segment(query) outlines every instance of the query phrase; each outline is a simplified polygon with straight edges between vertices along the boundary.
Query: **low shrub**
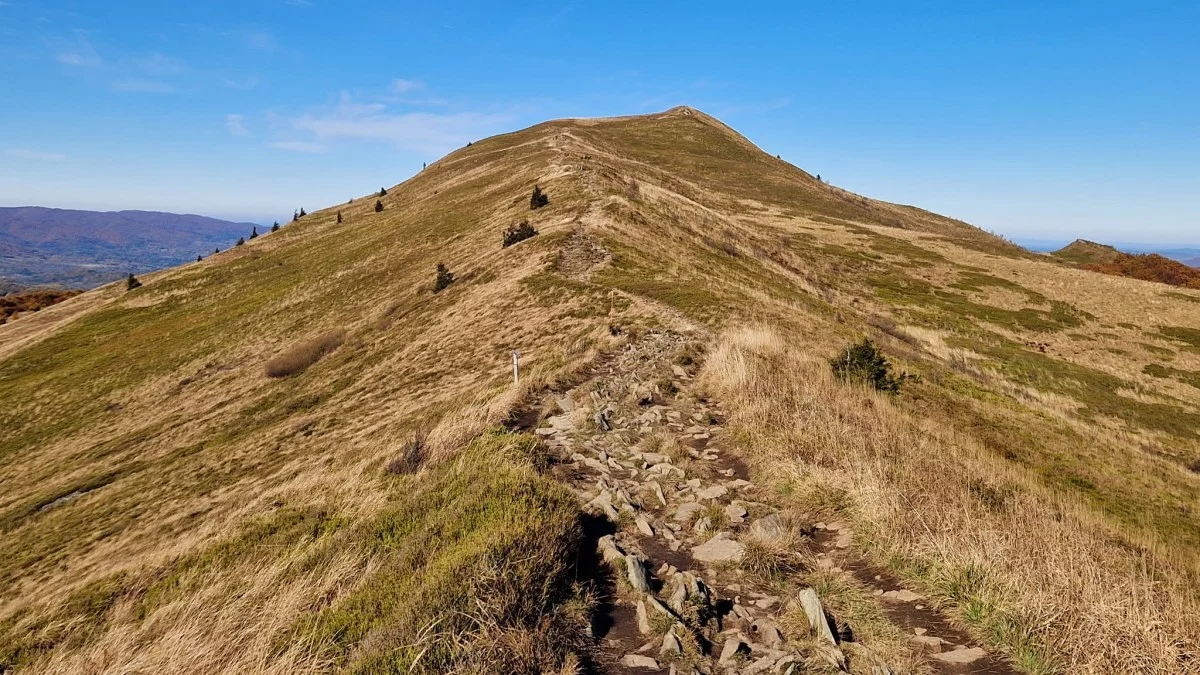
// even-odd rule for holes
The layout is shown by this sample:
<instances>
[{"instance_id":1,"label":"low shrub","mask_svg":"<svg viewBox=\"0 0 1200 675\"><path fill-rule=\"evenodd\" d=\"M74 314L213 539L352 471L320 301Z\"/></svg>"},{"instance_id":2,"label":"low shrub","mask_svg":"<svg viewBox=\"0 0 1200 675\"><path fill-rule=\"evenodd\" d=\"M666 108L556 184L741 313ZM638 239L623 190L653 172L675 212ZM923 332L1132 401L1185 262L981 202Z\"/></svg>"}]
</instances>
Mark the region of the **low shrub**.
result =
<instances>
[{"instance_id":1,"label":"low shrub","mask_svg":"<svg viewBox=\"0 0 1200 675\"><path fill-rule=\"evenodd\" d=\"M401 449L399 456L390 461L387 466L388 473L392 475L404 475L413 474L420 470L427 457L427 450L424 432L417 431L409 441L405 442Z\"/></svg>"},{"instance_id":2,"label":"low shrub","mask_svg":"<svg viewBox=\"0 0 1200 675\"><path fill-rule=\"evenodd\" d=\"M345 330L340 328L325 332L311 339L297 344L268 361L265 368L267 376L274 378L286 377L302 372L341 345L345 337Z\"/></svg>"},{"instance_id":3,"label":"low shrub","mask_svg":"<svg viewBox=\"0 0 1200 675\"><path fill-rule=\"evenodd\" d=\"M439 292L452 284L455 280L454 276L443 263L438 263L436 269L436 275L434 291Z\"/></svg>"},{"instance_id":4,"label":"low shrub","mask_svg":"<svg viewBox=\"0 0 1200 675\"><path fill-rule=\"evenodd\" d=\"M503 239L503 247L507 247L537 235L538 231L531 226L528 221L523 220L518 224L510 227L504 232Z\"/></svg>"},{"instance_id":5,"label":"low shrub","mask_svg":"<svg viewBox=\"0 0 1200 675\"><path fill-rule=\"evenodd\" d=\"M374 209L376 213L381 212L384 210L384 206L381 200L377 200L376 205L375 203Z\"/></svg>"},{"instance_id":6,"label":"low shrub","mask_svg":"<svg viewBox=\"0 0 1200 675\"><path fill-rule=\"evenodd\" d=\"M836 377L845 381L866 383L878 391L897 394L905 381L913 377L905 372L897 376L892 373L891 366L880 350L868 339L864 338L862 342L846 348L836 357L830 360L830 364Z\"/></svg>"},{"instance_id":7,"label":"low shrub","mask_svg":"<svg viewBox=\"0 0 1200 675\"><path fill-rule=\"evenodd\" d=\"M129 273L126 282L127 290L131 291L142 286L142 283L137 279L133 273ZM238 244L241 244L240 240Z\"/></svg>"}]
</instances>

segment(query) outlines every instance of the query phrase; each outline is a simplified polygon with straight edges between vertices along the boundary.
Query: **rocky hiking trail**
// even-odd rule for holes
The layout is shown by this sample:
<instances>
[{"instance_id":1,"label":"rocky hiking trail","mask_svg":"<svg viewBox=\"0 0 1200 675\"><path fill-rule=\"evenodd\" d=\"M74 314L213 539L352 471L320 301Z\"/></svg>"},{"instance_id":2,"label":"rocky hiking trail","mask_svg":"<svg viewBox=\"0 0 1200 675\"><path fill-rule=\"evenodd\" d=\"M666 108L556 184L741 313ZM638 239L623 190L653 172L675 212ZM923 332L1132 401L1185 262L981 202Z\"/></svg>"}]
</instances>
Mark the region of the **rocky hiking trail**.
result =
<instances>
[{"instance_id":1,"label":"rocky hiking trail","mask_svg":"<svg viewBox=\"0 0 1200 675\"><path fill-rule=\"evenodd\" d=\"M594 661L600 672L752 675L760 673L849 672L883 675L902 672L1015 674L1005 661L977 646L918 594L902 587L895 578L871 566L853 549L853 532L845 524L813 522L806 515L777 510L751 481L747 467L729 447L722 404L699 396L692 382L696 368L685 336L654 331L597 362L578 386L549 394L514 418L511 426L535 432L552 449L554 475L571 487L583 502L595 555L579 565L594 583L600 606L592 628L599 649ZM909 637L917 669L898 670L865 645L855 641L854 628L827 611L816 591L802 583L802 571L814 566L843 575L877 600L885 616Z\"/></svg>"}]
</instances>

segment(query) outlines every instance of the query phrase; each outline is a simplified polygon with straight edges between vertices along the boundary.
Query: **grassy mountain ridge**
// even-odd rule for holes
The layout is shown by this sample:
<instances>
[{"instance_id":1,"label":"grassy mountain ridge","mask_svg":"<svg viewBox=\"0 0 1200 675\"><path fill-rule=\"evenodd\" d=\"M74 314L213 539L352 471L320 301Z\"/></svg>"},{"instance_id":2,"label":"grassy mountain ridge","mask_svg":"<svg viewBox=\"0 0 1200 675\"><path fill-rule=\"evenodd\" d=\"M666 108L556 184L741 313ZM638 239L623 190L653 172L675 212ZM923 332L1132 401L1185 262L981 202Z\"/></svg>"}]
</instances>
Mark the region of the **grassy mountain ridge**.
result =
<instances>
[{"instance_id":1,"label":"grassy mountain ridge","mask_svg":"<svg viewBox=\"0 0 1200 675\"><path fill-rule=\"evenodd\" d=\"M988 600L1038 643L1046 662L1098 668L1086 645L1100 622L1121 658L1138 651L1166 665L1196 639L1195 623L1174 613L1158 633L1132 629L1145 615L1084 606L1104 583L1080 589L1079 578L1129 584L1148 613L1195 606L1195 552L1200 544L1199 463L1200 294L1054 265L961 222L847 193L759 150L723 124L690 108L650 116L549 122L460 148L378 199L372 194L319 211L235 250L141 277L145 285L131 293L110 284L0 328L0 479L8 488L0 497L0 664L71 673L98 662L105 668L392 672L419 660L411 648L447 607L465 610L478 589L459 580L520 574L530 588L563 585L577 513L537 468L537 450L522 435L487 433L533 392L574 376L596 358L649 329L670 328L784 368L806 368L800 354L822 359L864 333L875 338L898 364L923 378L894 401L875 402L902 444L883 444L873 462L897 461L915 448L935 447L959 468L945 494L1012 494L1084 533L1053 575L1028 549L1018 549L1027 570L973 547L961 521L902 542L878 533L863 546L923 584L975 567L988 577ZM744 424L760 469L789 468L778 494L810 497L871 529L898 515L839 482L838 460L795 450L801 431ZM346 334L341 346L292 377L267 378L264 363L299 343L335 329ZM533 630L521 620L571 603L570 592L521 597L506 629ZM879 485L935 520L943 513L937 493L881 481ZM414 475L387 471L420 431L426 463ZM946 600L968 626L995 632L986 618L970 618L974 587ZM737 330L767 325L783 347L749 350ZM777 400L803 400L790 384L773 397L748 388L742 414ZM1027 524L1000 507L975 517L997 532ZM505 249L504 230L527 218L540 234ZM436 647L446 667L470 661L448 639ZM445 291L431 290L438 261L457 277ZM513 387L508 355L522 351L523 383ZM544 552L546 567L522 566L521 547ZM1118 575L1136 557L1153 582ZM551 204L531 212L528 193L538 183ZM865 432L853 445L867 454L881 441ZM1080 597L1079 605L1055 606L1048 597ZM993 644L1009 645L1013 635L988 633ZM545 518L524 519L534 503Z\"/></svg>"},{"instance_id":2,"label":"grassy mountain ridge","mask_svg":"<svg viewBox=\"0 0 1200 675\"><path fill-rule=\"evenodd\" d=\"M1055 257L1080 265L1091 271L1191 288L1200 288L1200 272L1185 261L1177 261L1156 253L1134 254L1122 252L1113 247L1082 240L1078 240L1054 253Z\"/></svg>"}]
</instances>

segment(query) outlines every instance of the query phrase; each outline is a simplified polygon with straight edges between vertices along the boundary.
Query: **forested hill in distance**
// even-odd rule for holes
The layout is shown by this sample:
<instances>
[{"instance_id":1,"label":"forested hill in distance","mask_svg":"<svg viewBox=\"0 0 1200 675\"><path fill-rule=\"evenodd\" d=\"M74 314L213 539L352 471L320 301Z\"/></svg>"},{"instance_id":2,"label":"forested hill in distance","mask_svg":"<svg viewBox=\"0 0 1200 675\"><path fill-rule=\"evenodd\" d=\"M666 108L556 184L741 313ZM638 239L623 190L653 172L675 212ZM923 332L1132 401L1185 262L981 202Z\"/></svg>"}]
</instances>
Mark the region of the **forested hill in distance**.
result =
<instances>
[{"instance_id":1,"label":"forested hill in distance","mask_svg":"<svg viewBox=\"0 0 1200 675\"><path fill-rule=\"evenodd\" d=\"M58 286L76 288L91 288L132 273L139 273L176 265L233 245L239 237L248 237L254 224L230 222L198 215L143 211L100 212L27 206L23 207L0 207L0 287Z\"/></svg>"}]
</instances>

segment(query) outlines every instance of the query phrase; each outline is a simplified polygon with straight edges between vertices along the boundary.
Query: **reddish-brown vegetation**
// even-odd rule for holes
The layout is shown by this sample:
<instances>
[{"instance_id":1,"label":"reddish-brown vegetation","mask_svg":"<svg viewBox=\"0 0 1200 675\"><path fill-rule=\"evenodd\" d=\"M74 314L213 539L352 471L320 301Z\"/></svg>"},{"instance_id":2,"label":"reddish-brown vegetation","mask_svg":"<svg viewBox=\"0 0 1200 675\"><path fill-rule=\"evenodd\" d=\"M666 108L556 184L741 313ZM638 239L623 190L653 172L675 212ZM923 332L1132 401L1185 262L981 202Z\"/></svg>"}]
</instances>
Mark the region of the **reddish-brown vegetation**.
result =
<instances>
[{"instance_id":1,"label":"reddish-brown vegetation","mask_svg":"<svg viewBox=\"0 0 1200 675\"><path fill-rule=\"evenodd\" d=\"M1112 275L1129 277L1189 288L1200 289L1200 270L1157 254L1124 254L1119 258L1110 262L1090 264L1084 266L1085 269Z\"/></svg>"},{"instance_id":2,"label":"reddish-brown vegetation","mask_svg":"<svg viewBox=\"0 0 1200 675\"><path fill-rule=\"evenodd\" d=\"M0 297L0 324L4 324L10 319L21 313L28 312L34 312L80 294L82 290L70 290L42 289L18 292Z\"/></svg>"}]
</instances>

